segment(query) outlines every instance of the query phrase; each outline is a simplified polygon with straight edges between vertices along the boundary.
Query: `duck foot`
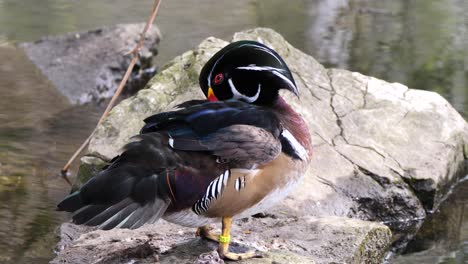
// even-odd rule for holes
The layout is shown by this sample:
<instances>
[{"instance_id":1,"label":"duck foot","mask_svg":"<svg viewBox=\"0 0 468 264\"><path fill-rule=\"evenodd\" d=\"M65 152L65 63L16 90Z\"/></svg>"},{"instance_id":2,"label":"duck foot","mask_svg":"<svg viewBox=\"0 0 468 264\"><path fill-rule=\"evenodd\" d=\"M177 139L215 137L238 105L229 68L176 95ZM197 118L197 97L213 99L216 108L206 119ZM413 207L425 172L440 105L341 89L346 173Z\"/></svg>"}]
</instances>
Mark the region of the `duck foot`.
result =
<instances>
[{"instance_id":1,"label":"duck foot","mask_svg":"<svg viewBox=\"0 0 468 264\"><path fill-rule=\"evenodd\" d=\"M221 258L229 260L234 260L234 261L246 259L262 257L258 252L251 250L247 250L247 252L238 253L232 251L243 251L246 249L236 243L230 243L230 230L232 222L232 217L222 217L222 232L219 238L219 243L218 252Z\"/></svg>"},{"instance_id":2,"label":"duck foot","mask_svg":"<svg viewBox=\"0 0 468 264\"><path fill-rule=\"evenodd\" d=\"M227 251L225 246L221 246L218 250L219 256L227 260L240 260L254 258L261 258L263 257L259 251L250 248L245 245L237 243L238 242L230 242Z\"/></svg>"},{"instance_id":3,"label":"duck foot","mask_svg":"<svg viewBox=\"0 0 468 264\"><path fill-rule=\"evenodd\" d=\"M244 253L235 253L227 251L228 252L218 252L221 258L223 258L229 260L234 260L234 261L246 259L255 258L259 258L264 257L261 255L254 250L250 250Z\"/></svg>"},{"instance_id":4,"label":"duck foot","mask_svg":"<svg viewBox=\"0 0 468 264\"><path fill-rule=\"evenodd\" d=\"M198 227L197 231L196 232L196 236L198 236L204 239L211 240L209 241L219 242L219 234L216 234L212 232L212 228L206 225L204 226Z\"/></svg>"}]
</instances>

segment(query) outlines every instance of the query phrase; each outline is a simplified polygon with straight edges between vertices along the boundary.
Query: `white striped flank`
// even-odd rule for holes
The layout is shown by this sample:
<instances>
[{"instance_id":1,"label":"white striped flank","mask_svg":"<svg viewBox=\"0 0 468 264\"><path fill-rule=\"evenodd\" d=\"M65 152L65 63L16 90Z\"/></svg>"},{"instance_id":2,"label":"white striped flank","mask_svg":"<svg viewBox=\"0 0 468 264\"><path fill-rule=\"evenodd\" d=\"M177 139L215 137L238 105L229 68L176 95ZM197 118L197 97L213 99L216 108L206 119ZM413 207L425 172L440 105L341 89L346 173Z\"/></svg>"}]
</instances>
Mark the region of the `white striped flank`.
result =
<instances>
[{"instance_id":1,"label":"white striped flank","mask_svg":"<svg viewBox=\"0 0 468 264\"><path fill-rule=\"evenodd\" d=\"M302 160L306 160L308 155L307 151L289 131L285 129L286 130L283 130L281 134L290 144L294 150L294 151Z\"/></svg>"},{"instance_id":2,"label":"white striped flank","mask_svg":"<svg viewBox=\"0 0 468 264\"><path fill-rule=\"evenodd\" d=\"M255 95L251 97L241 94L236 88L231 78L229 78L228 80L229 86L230 84L231 91L233 94L233 98L236 99L241 99L249 103L251 103L255 102L258 98L260 94L261 88L261 84L258 85L258 89L256 94Z\"/></svg>"},{"instance_id":3,"label":"white striped flank","mask_svg":"<svg viewBox=\"0 0 468 264\"><path fill-rule=\"evenodd\" d=\"M235 182L235 187L236 191L240 191L240 178L237 178Z\"/></svg>"},{"instance_id":4,"label":"white striped flank","mask_svg":"<svg viewBox=\"0 0 468 264\"><path fill-rule=\"evenodd\" d=\"M196 202L192 208L193 211L198 215L208 210L210 205L212 201L218 199L227 183L230 176L230 172L231 171L227 170L225 172L213 180L209 185L204 196L199 200Z\"/></svg>"},{"instance_id":5,"label":"white striped flank","mask_svg":"<svg viewBox=\"0 0 468 264\"><path fill-rule=\"evenodd\" d=\"M222 177L218 179L217 182L217 186L216 184L217 189L217 193L220 194L222 190L222 188L223 180L221 179ZM224 177L224 174L223 175Z\"/></svg>"},{"instance_id":6,"label":"white striped flank","mask_svg":"<svg viewBox=\"0 0 468 264\"><path fill-rule=\"evenodd\" d=\"M226 170L223 175L223 185L226 186L227 186L228 180L230 175L230 171L228 170Z\"/></svg>"},{"instance_id":7,"label":"white striped flank","mask_svg":"<svg viewBox=\"0 0 468 264\"><path fill-rule=\"evenodd\" d=\"M217 180L218 182L219 178L216 178L216 180L212 182L211 183L209 188L210 190L211 198L216 198L218 194L218 193L215 186L217 185Z\"/></svg>"},{"instance_id":8,"label":"white striped flank","mask_svg":"<svg viewBox=\"0 0 468 264\"><path fill-rule=\"evenodd\" d=\"M240 176L242 177L237 178L235 182L235 188L237 192L238 190L238 193L241 189L245 188L245 185L246 181L245 176Z\"/></svg>"}]
</instances>

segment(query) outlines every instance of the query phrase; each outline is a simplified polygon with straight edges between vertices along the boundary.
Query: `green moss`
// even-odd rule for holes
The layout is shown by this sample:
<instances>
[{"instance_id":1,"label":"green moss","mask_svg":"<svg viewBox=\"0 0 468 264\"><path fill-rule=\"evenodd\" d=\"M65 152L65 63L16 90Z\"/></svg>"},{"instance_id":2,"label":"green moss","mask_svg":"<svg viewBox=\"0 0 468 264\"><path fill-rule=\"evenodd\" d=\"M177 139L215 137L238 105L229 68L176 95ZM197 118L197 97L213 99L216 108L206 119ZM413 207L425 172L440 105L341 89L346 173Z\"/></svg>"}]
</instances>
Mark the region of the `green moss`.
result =
<instances>
[{"instance_id":1,"label":"green moss","mask_svg":"<svg viewBox=\"0 0 468 264\"><path fill-rule=\"evenodd\" d=\"M391 243L392 234L389 228L384 226L379 227L375 227L367 233L367 234L361 242L352 258L354 258L349 262L356 263L381 263Z\"/></svg>"},{"instance_id":2,"label":"green moss","mask_svg":"<svg viewBox=\"0 0 468 264\"><path fill-rule=\"evenodd\" d=\"M81 186L102 169L107 163L101 159L96 157L89 156L85 156L81 158L81 164L78 171L76 180L74 184L73 189L76 189Z\"/></svg>"}]
</instances>

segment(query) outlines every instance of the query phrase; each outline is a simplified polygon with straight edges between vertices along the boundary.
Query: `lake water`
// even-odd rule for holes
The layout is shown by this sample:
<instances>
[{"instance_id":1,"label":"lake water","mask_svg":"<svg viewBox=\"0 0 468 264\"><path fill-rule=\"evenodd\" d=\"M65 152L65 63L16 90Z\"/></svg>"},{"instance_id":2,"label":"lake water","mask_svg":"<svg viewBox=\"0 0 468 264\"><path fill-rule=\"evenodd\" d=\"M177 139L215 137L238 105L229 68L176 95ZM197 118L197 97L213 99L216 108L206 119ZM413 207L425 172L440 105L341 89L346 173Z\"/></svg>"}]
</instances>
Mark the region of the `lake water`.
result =
<instances>
[{"instance_id":1,"label":"lake water","mask_svg":"<svg viewBox=\"0 0 468 264\"><path fill-rule=\"evenodd\" d=\"M310 54L327 66L345 68L391 81L404 83L411 87L439 92L453 104L466 118L468 113L468 1L464 0L290 0L251 1L246 0L230 1L202 0L182 0L174 1L164 0L156 22L163 35L157 61L160 65L182 52L192 48L209 35L227 39L236 31L259 26L271 27L281 33L293 45ZM89 134L104 106L74 106L69 104L27 59L21 51L7 44L35 40L43 36L90 29L118 23L144 22L149 14L153 0L0 0L0 263L47 263L53 256L52 250L55 240L53 230L66 218L54 211L55 205L68 191L68 185L56 175L66 160ZM468 263L468 195L468 180L456 187L441 209L429 218L402 256L391 258L390 263Z\"/></svg>"}]
</instances>

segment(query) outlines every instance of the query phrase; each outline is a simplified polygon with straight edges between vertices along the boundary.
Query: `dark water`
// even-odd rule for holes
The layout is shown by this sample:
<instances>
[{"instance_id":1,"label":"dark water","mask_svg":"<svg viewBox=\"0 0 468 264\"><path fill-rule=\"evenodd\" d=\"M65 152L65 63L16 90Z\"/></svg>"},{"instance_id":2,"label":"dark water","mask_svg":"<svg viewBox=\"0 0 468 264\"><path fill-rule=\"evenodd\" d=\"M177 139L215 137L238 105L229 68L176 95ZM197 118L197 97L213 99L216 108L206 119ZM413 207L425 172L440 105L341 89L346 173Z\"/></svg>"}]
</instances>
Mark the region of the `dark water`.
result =
<instances>
[{"instance_id":1,"label":"dark water","mask_svg":"<svg viewBox=\"0 0 468 264\"><path fill-rule=\"evenodd\" d=\"M414 263L443 263L447 264L456 263L468 263L468 175L462 179L460 183L451 190L451 195L448 196L437 212L427 217L415 237L410 241L401 255L391 259L391 263L407 264Z\"/></svg>"},{"instance_id":2,"label":"dark water","mask_svg":"<svg viewBox=\"0 0 468 264\"><path fill-rule=\"evenodd\" d=\"M468 113L468 0L308 0L233 1L192 0L163 1L157 22L163 34L158 61L161 64L178 54L195 46L204 38L212 36L228 39L235 31L258 26L271 27L283 34L292 44L317 58L325 65L349 69L391 81L404 83L411 87L439 92L453 104L466 118ZM6 43L36 40L43 36L88 29L119 23L145 22L152 5L153 0L0 0L0 263L46 263L53 255L52 250L54 243L53 231L65 217L53 211L55 203L68 192L67 184L56 176L62 165L92 129L102 110L100 106L72 106L61 96L26 58L22 52ZM467 263L468 251L468 196L468 181L464 181L455 189L442 208L429 218L402 256L392 258L390 262L405 263Z\"/></svg>"}]
</instances>

